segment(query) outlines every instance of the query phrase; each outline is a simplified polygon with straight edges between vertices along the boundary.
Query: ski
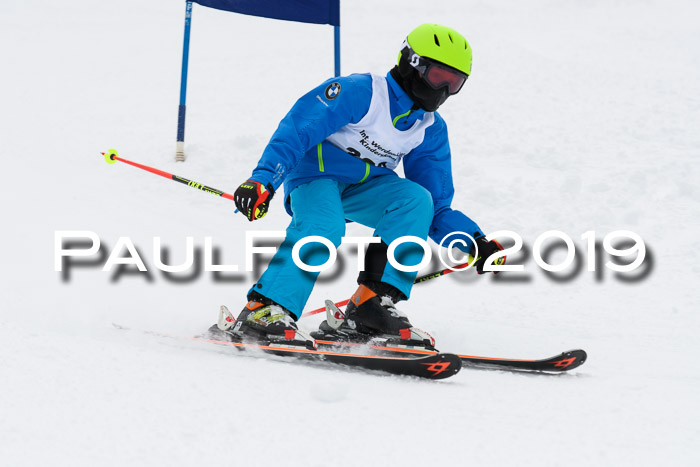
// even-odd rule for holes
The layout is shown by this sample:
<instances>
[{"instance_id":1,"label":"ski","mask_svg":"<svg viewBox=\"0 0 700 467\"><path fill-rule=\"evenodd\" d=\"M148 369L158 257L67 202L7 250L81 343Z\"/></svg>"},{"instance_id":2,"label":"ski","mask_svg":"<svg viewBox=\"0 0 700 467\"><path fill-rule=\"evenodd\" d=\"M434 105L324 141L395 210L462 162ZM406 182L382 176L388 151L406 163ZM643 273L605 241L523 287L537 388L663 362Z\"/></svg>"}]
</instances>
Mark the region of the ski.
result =
<instances>
[{"instance_id":1,"label":"ski","mask_svg":"<svg viewBox=\"0 0 700 467\"><path fill-rule=\"evenodd\" d=\"M464 365L475 367L518 370L523 371L539 372L558 373L568 371L576 368L582 365L587 360L587 355L585 351L581 349L573 349L549 358L535 360L531 359L509 359L463 355L458 355Z\"/></svg>"},{"instance_id":2,"label":"ski","mask_svg":"<svg viewBox=\"0 0 700 467\"><path fill-rule=\"evenodd\" d=\"M462 362L463 366L477 368L511 370L533 372L560 373L574 369L584 364L588 356L582 348L563 352L558 355L542 359L516 359L456 354ZM330 349L335 348L369 347L371 350L389 354L416 355L435 355L440 353L439 351L422 349L415 346L368 345L364 343L359 343L325 340L316 340L317 344L322 348Z\"/></svg>"},{"instance_id":3,"label":"ski","mask_svg":"<svg viewBox=\"0 0 700 467\"><path fill-rule=\"evenodd\" d=\"M376 336L358 343L345 337L333 339L334 329L338 329L345 318L344 313L330 300L325 301L326 320L312 336L316 338L315 342L322 348L331 349L351 348L361 346L382 354L425 356L439 354L438 350L434 346L434 339L420 341L410 340L403 340L395 336ZM587 355L585 351L580 349L574 349L549 358L541 359L517 359L455 354L461 359L463 366L488 369L497 369L533 372L559 373L571 370L580 366L586 361ZM332 334L325 334L328 330ZM427 333L422 333L429 337Z\"/></svg>"},{"instance_id":4,"label":"ski","mask_svg":"<svg viewBox=\"0 0 700 467\"><path fill-rule=\"evenodd\" d=\"M458 373L462 366L462 360L454 354L433 352L429 355L398 356L394 355L371 355L346 352L335 350L312 350L299 346L287 346L277 343L268 345L260 343L240 342L201 336L189 337L184 337L149 331L143 331L147 334L172 339L197 341L224 346L230 346L243 351L259 351L278 356L292 357L300 361L317 361L328 362L339 365L359 368L398 375L405 375L434 380L445 379ZM129 330L129 328L114 324L117 329Z\"/></svg>"}]
</instances>

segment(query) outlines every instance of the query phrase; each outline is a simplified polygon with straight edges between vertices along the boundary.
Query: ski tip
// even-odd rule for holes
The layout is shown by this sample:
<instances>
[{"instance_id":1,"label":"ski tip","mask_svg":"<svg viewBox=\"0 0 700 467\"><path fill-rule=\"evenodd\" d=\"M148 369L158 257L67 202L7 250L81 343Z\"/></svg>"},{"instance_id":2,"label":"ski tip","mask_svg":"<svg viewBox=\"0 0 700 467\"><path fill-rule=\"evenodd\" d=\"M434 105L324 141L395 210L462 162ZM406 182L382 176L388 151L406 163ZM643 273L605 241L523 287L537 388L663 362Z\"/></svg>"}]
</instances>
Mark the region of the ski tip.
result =
<instances>
[{"instance_id":1,"label":"ski tip","mask_svg":"<svg viewBox=\"0 0 700 467\"><path fill-rule=\"evenodd\" d=\"M575 368L579 367L585 363L587 359L587 353L581 349L576 349L567 351L556 357L551 358L546 362L547 366L546 371L562 372L571 370Z\"/></svg>"},{"instance_id":2,"label":"ski tip","mask_svg":"<svg viewBox=\"0 0 700 467\"><path fill-rule=\"evenodd\" d=\"M462 367L462 360L458 355L447 353L439 353L431 356L418 359L420 362L422 373L420 376L436 380L448 378L458 373Z\"/></svg>"}]
</instances>

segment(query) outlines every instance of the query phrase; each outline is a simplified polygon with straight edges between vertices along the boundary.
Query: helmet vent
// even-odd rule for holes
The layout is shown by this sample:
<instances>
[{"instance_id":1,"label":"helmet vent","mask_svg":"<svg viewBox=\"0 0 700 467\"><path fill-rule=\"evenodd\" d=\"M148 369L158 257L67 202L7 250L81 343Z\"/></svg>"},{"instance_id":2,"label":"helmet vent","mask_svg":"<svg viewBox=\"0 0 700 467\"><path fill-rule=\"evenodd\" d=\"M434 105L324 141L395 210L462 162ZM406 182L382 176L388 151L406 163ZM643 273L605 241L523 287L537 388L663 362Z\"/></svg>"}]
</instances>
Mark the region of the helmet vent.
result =
<instances>
[{"instance_id":1,"label":"helmet vent","mask_svg":"<svg viewBox=\"0 0 700 467\"><path fill-rule=\"evenodd\" d=\"M468 48L468 45L465 39L464 46L465 50L469 49Z\"/></svg>"},{"instance_id":2,"label":"helmet vent","mask_svg":"<svg viewBox=\"0 0 700 467\"><path fill-rule=\"evenodd\" d=\"M434 34L434 40L436 45L439 46L440 46L440 44L438 38L436 34Z\"/></svg>"},{"instance_id":3,"label":"helmet vent","mask_svg":"<svg viewBox=\"0 0 700 467\"><path fill-rule=\"evenodd\" d=\"M453 39L451 35L451 34L448 33L448 36L451 42L454 43Z\"/></svg>"}]
</instances>

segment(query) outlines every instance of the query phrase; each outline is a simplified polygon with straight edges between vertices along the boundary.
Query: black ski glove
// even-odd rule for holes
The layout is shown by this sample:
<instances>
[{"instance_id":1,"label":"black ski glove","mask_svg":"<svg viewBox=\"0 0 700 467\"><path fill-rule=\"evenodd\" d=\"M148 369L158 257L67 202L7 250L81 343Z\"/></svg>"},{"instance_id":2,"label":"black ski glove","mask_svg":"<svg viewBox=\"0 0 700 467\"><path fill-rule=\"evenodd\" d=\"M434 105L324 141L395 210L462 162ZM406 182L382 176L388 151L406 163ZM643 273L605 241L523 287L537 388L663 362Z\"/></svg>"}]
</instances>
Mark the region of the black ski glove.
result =
<instances>
[{"instance_id":1,"label":"black ski glove","mask_svg":"<svg viewBox=\"0 0 700 467\"><path fill-rule=\"evenodd\" d=\"M503 248L498 241L494 240L488 241L485 236L478 236L474 234L476 245L478 248L478 256L475 260L475 266L478 274L483 274L491 271L484 271L484 267L486 260L495 252L503 250ZM499 265L504 265L507 257L503 256L496 259L492 264ZM472 247L471 255L474 256L474 247ZM499 271L493 271L495 275Z\"/></svg>"},{"instance_id":2,"label":"black ski glove","mask_svg":"<svg viewBox=\"0 0 700 467\"><path fill-rule=\"evenodd\" d=\"M264 217L267 213L269 204L274 194L274 189L269 183L266 187L256 181L248 180L239 186L234 193L234 202L239 211L251 221Z\"/></svg>"}]
</instances>

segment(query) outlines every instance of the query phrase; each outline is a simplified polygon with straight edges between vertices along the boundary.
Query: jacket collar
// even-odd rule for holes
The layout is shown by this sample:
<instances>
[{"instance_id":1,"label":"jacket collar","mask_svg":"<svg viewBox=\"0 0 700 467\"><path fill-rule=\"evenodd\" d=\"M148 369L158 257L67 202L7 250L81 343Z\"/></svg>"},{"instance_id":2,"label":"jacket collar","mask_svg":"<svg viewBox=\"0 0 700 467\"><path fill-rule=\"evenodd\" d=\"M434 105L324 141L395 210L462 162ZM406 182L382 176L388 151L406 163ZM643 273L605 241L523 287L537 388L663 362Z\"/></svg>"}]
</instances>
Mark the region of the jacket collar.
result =
<instances>
[{"instance_id":1,"label":"jacket collar","mask_svg":"<svg viewBox=\"0 0 700 467\"><path fill-rule=\"evenodd\" d=\"M414 106L414 102L395 80L389 71L386 76L386 80L388 84L391 112L392 117L406 113ZM413 117L422 119L425 112L422 108L411 112L411 116Z\"/></svg>"}]
</instances>

